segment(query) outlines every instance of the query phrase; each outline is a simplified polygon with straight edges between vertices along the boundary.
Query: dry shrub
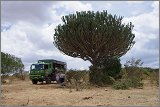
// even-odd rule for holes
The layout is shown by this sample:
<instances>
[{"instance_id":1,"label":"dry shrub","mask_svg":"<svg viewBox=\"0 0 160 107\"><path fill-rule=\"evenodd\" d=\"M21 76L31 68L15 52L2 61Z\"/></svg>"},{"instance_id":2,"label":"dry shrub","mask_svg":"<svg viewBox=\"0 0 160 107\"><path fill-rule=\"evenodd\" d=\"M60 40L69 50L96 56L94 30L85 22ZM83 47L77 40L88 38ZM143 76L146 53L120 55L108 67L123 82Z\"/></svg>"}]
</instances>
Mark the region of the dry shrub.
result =
<instances>
[{"instance_id":1,"label":"dry shrub","mask_svg":"<svg viewBox=\"0 0 160 107\"><path fill-rule=\"evenodd\" d=\"M1 82L3 84L11 84L13 82L9 79L2 79Z\"/></svg>"},{"instance_id":2,"label":"dry shrub","mask_svg":"<svg viewBox=\"0 0 160 107\"><path fill-rule=\"evenodd\" d=\"M19 73L16 73L11 76L17 78L21 80L25 80L25 76L24 75Z\"/></svg>"},{"instance_id":3,"label":"dry shrub","mask_svg":"<svg viewBox=\"0 0 160 107\"><path fill-rule=\"evenodd\" d=\"M2 75L1 78L1 83L4 84L11 84L11 81L9 77L11 76L8 75Z\"/></svg>"},{"instance_id":4,"label":"dry shrub","mask_svg":"<svg viewBox=\"0 0 160 107\"><path fill-rule=\"evenodd\" d=\"M25 80L29 80L29 75L27 74L22 74L16 73L11 76L7 75L2 75L1 78L1 83L4 84L10 84L14 81L20 80L24 81Z\"/></svg>"},{"instance_id":5,"label":"dry shrub","mask_svg":"<svg viewBox=\"0 0 160 107\"><path fill-rule=\"evenodd\" d=\"M115 89L123 89L121 90L129 89L130 85L129 87L129 81L126 79L122 79L120 80L115 82L112 87Z\"/></svg>"},{"instance_id":6,"label":"dry shrub","mask_svg":"<svg viewBox=\"0 0 160 107\"><path fill-rule=\"evenodd\" d=\"M142 80L144 79L143 76L143 71L138 67L130 67L126 68L126 75L125 76L127 77L123 77L129 79L130 81L130 87L139 88L137 87L142 87L143 85Z\"/></svg>"},{"instance_id":7,"label":"dry shrub","mask_svg":"<svg viewBox=\"0 0 160 107\"><path fill-rule=\"evenodd\" d=\"M142 68L143 72L143 78L147 80L151 78L150 77L151 72L147 71L149 70L143 69Z\"/></svg>"},{"instance_id":8,"label":"dry shrub","mask_svg":"<svg viewBox=\"0 0 160 107\"><path fill-rule=\"evenodd\" d=\"M24 73L16 73L12 75L12 77L20 80L28 80L29 79L29 75Z\"/></svg>"},{"instance_id":9,"label":"dry shrub","mask_svg":"<svg viewBox=\"0 0 160 107\"><path fill-rule=\"evenodd\" d=\"M157 69L155 72L154 70L151 74L150 72L150 83L153 85L159 86L159 71Z\"/></svg>"},{"instance_id":10,"label":"dry shrub","mask_svg":"<svg viewBox=\"0 0 160 107\"><path fill-rule=\"evenodd\" d=\"M113 77L109 76L107 71L103 71L102 69L95 68L91 68L90 71L90 76L89 74L90 78L89 76L90 82L91 84L95 86L102 86L100 87L111 85L115 82L115 79Z\"/></svg>"},{"instance_id":11,"label":"dry shrub","mask_svg":"<svg viewBox=\"0 0 160 107\"><path fill-rule=\"evenodd\" d=\"M65 83L66 81L66 87L70 88L74 88L78 91L82 89L87 88L87 87L89 83L89 72L85 70L70 70L66 72L66 78Z\"/></svg>"},{"instance_id":12,"label":"dry shrub","mask_svg":"<svg viewBox=\"0 0 160 107\"><path fill-rule=\"evenodd\" d=\"M121 79L117 81L113 84L113 88L118 89L129 89L129 87L137 88L141 87L142 89L143 85L142 81L143 79L143 72L137 67L127 67L125 71L123 71L123 74L122 79Z\"/></svg>"}]
</instances>

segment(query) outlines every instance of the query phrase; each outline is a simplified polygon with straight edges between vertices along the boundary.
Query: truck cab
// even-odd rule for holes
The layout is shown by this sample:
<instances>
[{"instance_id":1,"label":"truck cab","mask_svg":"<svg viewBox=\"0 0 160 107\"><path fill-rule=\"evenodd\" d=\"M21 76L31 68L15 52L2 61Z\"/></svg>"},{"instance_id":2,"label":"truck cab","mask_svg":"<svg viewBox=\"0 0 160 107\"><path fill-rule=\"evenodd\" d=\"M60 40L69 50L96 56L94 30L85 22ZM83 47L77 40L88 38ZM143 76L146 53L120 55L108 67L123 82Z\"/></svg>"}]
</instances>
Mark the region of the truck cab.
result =
<instances>
[{"instance_id":1,"label":"truck cab","mask_svg":"<svg viewBox=\"0 0 160 107\"><path fill-rule=\"evenodd\" d=\"M30 74L29 72L30 78L33 84L38 84L36 83L46 81L47 84L51 83L51 81L56 81L56 75L58 72L58 70L65 71L66 71L66 67L67 67L65 62L63 62L51 59L46 59L42 60L38 60L38 62L33 64L31 64L30 69Z\"/></svg>"}]
</instances>

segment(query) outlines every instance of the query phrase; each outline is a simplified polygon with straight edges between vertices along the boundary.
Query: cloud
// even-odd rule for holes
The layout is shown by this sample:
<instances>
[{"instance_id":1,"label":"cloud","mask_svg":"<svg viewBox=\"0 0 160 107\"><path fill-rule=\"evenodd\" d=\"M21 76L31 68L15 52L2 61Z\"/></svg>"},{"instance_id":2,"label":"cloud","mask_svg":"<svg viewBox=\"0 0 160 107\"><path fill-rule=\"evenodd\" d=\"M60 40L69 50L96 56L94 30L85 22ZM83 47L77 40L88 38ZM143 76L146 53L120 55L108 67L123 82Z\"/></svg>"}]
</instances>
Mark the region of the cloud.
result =
<instances>
[{"instance_id":1,"label":"cloud","mask_svg":"<svg viewBox=\"0 0 160 107\"><path fill-rule=\"evenodd\" d=\"M152 5L153 11L152 11L148 13L144 13L140 15L136 16L133 16L129 18L124 18L124 22L128 22L131 21L134 25L135 23L135 30L140 30L140 32L142 28L144 32L145 31L150 30L148 31L153 31L153 32L158 29L159 29L159 23L156 22L159 22L159 12L158 10L159 2L153 2ZM146 29L147 27L147 30Z\"/></svg>"},{"instance_id":2,"label":"cloud","mask_svg":"<svg viewBox=\"0 0 160 107\"><path fill-rule=\"evenodd\" d=\"M139 4L144 3L144 1L125 1L129 4Z\"/></svg>"},{"instance_id":3,"label":"cloud","mask_svg":"<svg viewBox=\"0 0 160 107\"><path fill-rule=\"evenodd\" d=\"M65 9L63 11L69 12L82 11L92 10L92 8L91 4L87 3L85 4L79 1L61 1L56 3L59 5L54 5L53 8L58 10L58 9L62 10L60 9Z\"/></svg>"},{"instance_id":4,"label":"cloud","mask_svg":"<svg viewBox=\"0 0 160 107\"><path fill-rule=\"evenodd\" d=\"M135 25L134 30L136 44L133 47L126 55L121 58L122 60L132 58L130 57L141 58L144 62L144 66L148 66L157 67L159 66L159 32L159 13L157 8L159 3L157 2L153 2L151 6L153 7L153 11L152 11L148 13L144 13L140 15L136 16L133 16L128 18L124 18L124 21L125 23L130 21L131 22Z\"/></svg>"},{"instance_id":5,"label":"cloud","mask_svg":"<svg viewBox=\"0 0 160 107\"><path fill-rule=\"evenodd\" d=\"M26 3L22 2L17 1L19 2L3 2L2 5L2 23L1 27L2 31L1 34L2 51L8 53L12 54L18 57L22 58L22 60L25 65L25 69L28 70L30 65L40 59L54 59L64 61L68 63L68 68L71 69L77 69L81 67L83 67L84 61L80 59L70 57L63 54L57 49L54 47L53 42L54 28L61 22L61 18L62 14L58 15L54 7L55 5L59 7L63 6L64 5L65 6L65 10L70 11L80 10L87 9L87 8L91 9L91 6L88 4L84 4L80 2L69 2L71 3L64 2L60 3L52 2L24 2ZM86 63L84 68L88 67ZM76 65L74 64L77 63Z\"/></svg>"},{"instance_id":6,"label":"cloud","mask_svg":"<svg viewBox=\"0 0 160 107\"><path fill-rule=\"evenodd\" d=\"M97 11L108 10L112 12L113 10L118 13L129 14L133 12L134 13L132 9L126 6L130 12L125 11L125 13L122 8L118 7L122 2L90 1L92 2L84 1L27 1L23 2L19 1L2 1L1 8L1 50L8 53L12 54L18 57L22 58L22 60L25 65L25 69L28 70L30 65L40 59L54 59L67 62L68 69L87 69L92 64L88 61L84 61L79 58L73 58L69 56L62 54L53 44L53 37L55 28L58 24L62 23L61 18L63 15L67 15L76 11L89 10ZM142 14L140 14L135 16L131 15L124 19L124 23L132 21L135 26L134 31L136 37L135 39L136 43L134 46L126 55L121 58L123 63L128 59L132 57L138 58L142 58L145 62L145 66L151 66L158 67L158 51L159 47L158 42L159 27L158 25L159 19L158 21L159 13L158 9L159 3L154 1L150 6L152 7L152 11L147 11L145 6L141 11ZM135 11L138 11L139 9L134 8ZM133 8L131 4L130 7ZM142 11L144 9L143 13ZM124 6L125 7L126 3Z\"/></svg>"},{"instance_id":7,"label":"cloud","mask_svg":"<svg viewBox=\"0 0 160 107\"><path fill-rule=\"evenodd\" d=\"M92 10L94 11L98 11L109 10L113 7L112 6L113 1L112 3L109 1L98 1L100 2L95 1L91 1L89 2L93 8ZM88 1L83 1L83 3L88 3Z\"/></svg>"},{"instance_id":8,"label":"cloud","mask_svg":"<svg viewBox=\"0 0 160 107\"><path fill-rule=\"evenodd\" d=\"M2 23L5 22L15 23L19 21L27 21L31 23L38 24L36 25L41 25L45 23L49 23L51 21L55 19L53 19L54 13L55 12L50 9L52 9L51 7L54 2L55 1L51 2L34 1L4 1L3 0L1 7L2 5L1 10L2 8L1 13L1 17Z\"/></svg>"}]
</instances>

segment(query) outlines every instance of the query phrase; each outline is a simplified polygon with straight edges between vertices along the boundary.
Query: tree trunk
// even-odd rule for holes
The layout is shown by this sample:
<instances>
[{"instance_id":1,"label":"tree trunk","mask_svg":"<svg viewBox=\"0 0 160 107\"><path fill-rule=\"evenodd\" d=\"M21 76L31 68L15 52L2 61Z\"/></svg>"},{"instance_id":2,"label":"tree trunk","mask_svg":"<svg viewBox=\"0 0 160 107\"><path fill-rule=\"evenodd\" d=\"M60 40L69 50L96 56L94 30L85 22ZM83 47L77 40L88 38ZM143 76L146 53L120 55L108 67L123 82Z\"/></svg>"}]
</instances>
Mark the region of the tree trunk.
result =
<instances>
[{"instance_id":1,"label":"tree trunk","mask_svg":"<svg viewBox=\"0 0 160 107\"><path fill-rule=\"evenodd\" d=\"M103 74L101 73L103 73L99 67L100 66L97 60L92 60L92 65L90 67L90 72L89 79L90 83L96 85L100 85L98 86L102 85L101 82L102 84L101 79L101 78Z\"/></svg>"}]
</instances>

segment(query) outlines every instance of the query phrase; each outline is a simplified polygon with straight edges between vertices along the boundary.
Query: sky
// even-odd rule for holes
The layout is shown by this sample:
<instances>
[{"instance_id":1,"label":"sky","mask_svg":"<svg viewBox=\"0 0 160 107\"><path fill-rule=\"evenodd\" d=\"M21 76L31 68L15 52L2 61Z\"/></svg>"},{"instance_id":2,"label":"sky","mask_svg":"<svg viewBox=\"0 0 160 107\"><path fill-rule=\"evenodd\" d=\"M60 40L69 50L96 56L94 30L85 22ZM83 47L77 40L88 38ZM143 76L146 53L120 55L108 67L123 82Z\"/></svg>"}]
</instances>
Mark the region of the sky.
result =
<instances>
[{"instance_id":1,"label":"sky","mask_svg":"<svg viewBox=\"0 0 160 107\"><path fill-rule=\"evenodd\" d=\"M36 62L40 59L53 59L62 61L67 62L67 68L70 69L80 69L78 70L88 69L91 64L89 61L85 61L79 58L73 58L69 56L65 55L56 48L53 44L54 39L53 38L56 26L62 23L61 17L68 14L75 13L77 11L101 11L106 10L113 15L115 14L119 16L124 16L123 23L133 22L132 23L134 26L133 32L135 35L135 44L125 55L121 57L121 64L124 65L126 61L132 58L140 58L144 62L143 66L146 67L159 68L159 1L1 1L1 51L14 55L22 59L25 66L25 70L29 70L31 64Z\"/></svg>"}]
</instances>

